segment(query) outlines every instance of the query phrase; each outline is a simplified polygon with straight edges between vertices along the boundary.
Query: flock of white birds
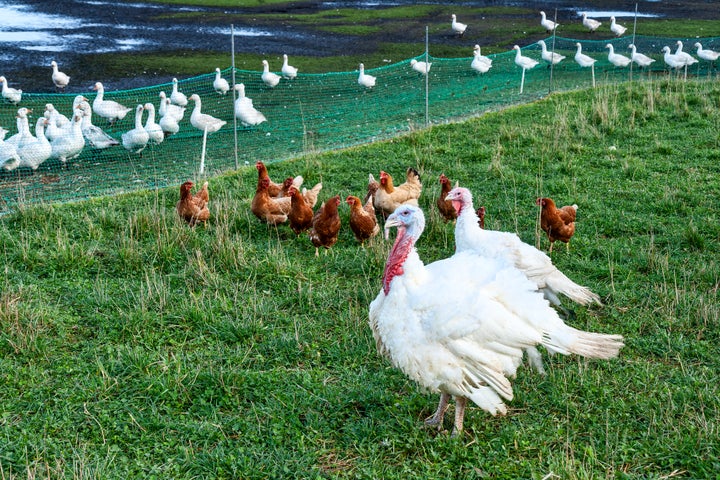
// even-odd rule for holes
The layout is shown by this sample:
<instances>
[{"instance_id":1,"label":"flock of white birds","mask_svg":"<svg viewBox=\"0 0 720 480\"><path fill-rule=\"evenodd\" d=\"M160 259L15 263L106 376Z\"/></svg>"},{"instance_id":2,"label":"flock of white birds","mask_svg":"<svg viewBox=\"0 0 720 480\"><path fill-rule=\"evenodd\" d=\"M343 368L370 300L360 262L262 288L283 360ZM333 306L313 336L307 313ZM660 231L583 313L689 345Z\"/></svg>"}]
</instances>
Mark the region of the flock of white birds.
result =
<instances>
[{"instance_id":1,"label":"flock of white birds","mask_svg":"<svg viewBox=\"0 0 720 480\"><path fill-rule=\"evenodd\" d=\"M105 120L110 126L124 119L133 109L113 100L105 99L105 90L102 82L96 82L93 88L97 93L92 103L82 95L77 95L74 100L70 117L62 114L50 103L46 104L44 113L36 122L33 135L30 127L29 116L33 111L25 107L19 107L16 118L17 132L6 140L7 129L0 127L0 167L8 172L23 166L35 171L42 163L50 159L57 159L63 164L79 156L85 147L100 149L121 145L130 152L140 154L149 145L161 143L169 136L178 132L190 101L194 104L189 120L191 125L206 134L215 133L228 122L202 112L202 101L198 93L187 96L178 89L178 80L174 77L170 96L161 91L158 111L159 119L156 123L156 107L151 103L139 104L135 106L134 128L122 133L119 141L92 122L93 114ZM234 115L243 126L255 126L267 121L266 117L254 107L252 99L246 96L244 84L240 83L233 86L237 96L234 102ZM297 75L298 69L288 64L288 58L285 54L281 77L269 71L268 62L263 60L264 71L260 77L269 88L275 87L282 78L293 80ZM3 101L18 106L22 101L22 90L9 87L5 76L0 76ZM59 70L56 62L52 61L52 82L59 91L63 91L70 83L70 76ZM221 70L216 67L213 88L219 95L225 95L231 90L228 81L222 77Z\"/></svg>"},{"instance_id":2,"label":"flock of white birds","mask_svg":"<svg viewBox=\"0 0 720 480\"><path fill-rule=\"evenodd\" d=\"M36 122L34 136L31 131L28 116L32 112L23 106L17 110L17 132L6 140L7 129L0 127L0 168L10 171L20 167L27 167L34 171L47 159L57 159L64 164L79 155L85 146L101 149L121 144L130 152L140 154L149 144L159 144L168 136L178 132L189 101L194 102L189 124L207 134L216 132L228 122L202 112L202 101L198 94L187 96L178 90L178 80L173 78L173 87L169 98L161 91L158 111L159 121L155 122L156 112L153 104L136 105L134 128L121 134L120 142L92 123L93 113L112 124L122 119L133 109L111 100L105 100L102 82L95 83L96 96L90 107L88 99L80 95L76 97L69 118L56 110L52 104L47 104L43 116ZM245 86L241 83L232 87L237 96L234 102L234 116L242 125L252 127L267 121L265 115L254 107L252 99L245 95ZM565 56L549 50L545 42L540 39L541 55L540 61L525 55L517 44L512 48L516 51L514 61L524 72L537 66L541 60L554 66L565 60ZM633 62L642 68L650 66L656 60L639 52L633 44L628 47L631 53L629 57L616 52L612 44L607 43L608 61L618 68L627 67ZM284 55L280 75L270 71L268 60L262 60L263 69L261 75L262 82L269 88L275 88L283 79L292 80L298 75L298 68L288 64L288 56ZM683 49L683 42L678 40L674 54L668 45L662 48L664 61L670 69L682 69L699 61ZM481 54L481 46L475 45L470 68L480 73L486 73L492 68L493 60ZM6 78L0 75L1 92L3 100L15 106L22 102L22 90L10 87ZM52 81L58 91L64 91L72 77L59 70L57 62L51 61ZM597 59L583 53L581 43L577 42L574 60L582 67L592 67L594 85L594 65ZM357 84L366 89L374 88L378 78L365 72L364 64L360 63ZM219 95L226 95L231 89L228 81L222 78L220 69L216 67L213 88ZM698 41L694 46L700 59L711 62L716 61L720 53L702 47ZM409 63L412 69L425 76L430 72L433 63L414 60ZM561 25L547 18L545 12L540 12L540 26L551 34ZM458 21L456 14L451 14L451 31L462 37L469 26ZM615 17L610 17L610 32L619 37L626 33L627 28L617 23ZM582 13L582 24L591 31L597 31L603 23L588 17Z\"/></svg>"}]
</instances>

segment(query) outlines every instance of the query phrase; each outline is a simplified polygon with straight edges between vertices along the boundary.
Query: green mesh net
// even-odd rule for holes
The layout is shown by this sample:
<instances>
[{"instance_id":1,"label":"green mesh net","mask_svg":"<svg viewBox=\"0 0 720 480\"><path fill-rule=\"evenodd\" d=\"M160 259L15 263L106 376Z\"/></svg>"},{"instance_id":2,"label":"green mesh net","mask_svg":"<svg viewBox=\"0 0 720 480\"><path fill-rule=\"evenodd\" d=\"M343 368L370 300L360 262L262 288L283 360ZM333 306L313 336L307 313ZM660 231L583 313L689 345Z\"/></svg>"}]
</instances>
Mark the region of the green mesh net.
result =
<instances>
[{"instance_id":1,"label":"green mesh net","mask_svg":"<svg viewBox=\"0 0 720 480\"><path fill-rule=\"evenodd\" d=\"M548 48L567 57L551 70L544 61L524 74L514 62L515 51L488 56L493 60L492 68L483 75L470 68L472 57L447 59L428 57L432 64L428 79L412 69L409 60L383 66L366 65L366 73L377 77L376 86L370 91L357 84L358 71L320 74L300 74L293 80L282 80L276 88L266 88L258 71L234 70L234 81L245 85L246 94L268 121L250 129L234 121L234 90L223 96L213 90L214 73L181 80L178 89L188 96L196 92L202 99L202 111L229 122L220 130L207 136L203 172L200 165L203 154L203 132L190 125L191 101L178 131L157 145L150 145L139 155L128 151L120 145L100 150L86 146L78 157L64 165L55 159L47 160L34 171L28 168L0 169L0 213L7 213L22 204L40 202L59 202L176 185L188 180L241 168L260 160L270 163L312 152L341 148L393 137L424 126L467 118L507 106L541 98L552 92L592 87L593 74L597 85L669 75L661 50L665 45L675 50L680 39L686 52L695 54L694 43L700 41L705 49L720 50L720 38L676 39L639 36L634 39L637 50L657 60L648 68L617 68L608 61L606 41L582 41L583 52L598 60L593 69L580 67L573 59L577 40L557 37L545 39ZM20 105L5 102L0 105L0 125L14 135L18 107L32 108L31 127L49 102L69 118L75 94L40 94L24 93ZM117 101L128 107L151 102L158 108L161 90L170 94L172 83L144 88L105 92L105 98ZM133 111L113 126L94 114L93 123L117 138L135 126ZM701 60L687 69L688 77L718 77L716 64ZM628 55L632 36L610 40L616 53ZM533 44L522 49L522 54L540 61L540 46ZM232 83L233 68L222 70L223 77Z\"/></svg>"}]
</instances>

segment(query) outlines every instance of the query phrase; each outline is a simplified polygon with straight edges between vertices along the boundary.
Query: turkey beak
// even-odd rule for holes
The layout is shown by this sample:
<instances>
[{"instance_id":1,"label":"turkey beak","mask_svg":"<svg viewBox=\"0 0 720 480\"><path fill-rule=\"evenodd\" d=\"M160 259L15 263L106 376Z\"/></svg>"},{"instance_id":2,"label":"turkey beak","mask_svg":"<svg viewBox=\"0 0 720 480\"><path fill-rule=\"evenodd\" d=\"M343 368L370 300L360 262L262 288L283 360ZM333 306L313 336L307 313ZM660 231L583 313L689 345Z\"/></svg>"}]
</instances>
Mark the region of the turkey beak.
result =
<instances>
[{"instance_id":1,"label":"turkey beak","mask_svg":"<svg viewBox=\"0 0 720 480\"><path fill-rule=\"evenodd\" d=\"M401 223L397 218L394 213L387 217L387 219L386 219L384 227L384 237L386 240L389 238L389 234L390 228L395 226L396 227L401 225Z\"/></svg>"}]
</instances>

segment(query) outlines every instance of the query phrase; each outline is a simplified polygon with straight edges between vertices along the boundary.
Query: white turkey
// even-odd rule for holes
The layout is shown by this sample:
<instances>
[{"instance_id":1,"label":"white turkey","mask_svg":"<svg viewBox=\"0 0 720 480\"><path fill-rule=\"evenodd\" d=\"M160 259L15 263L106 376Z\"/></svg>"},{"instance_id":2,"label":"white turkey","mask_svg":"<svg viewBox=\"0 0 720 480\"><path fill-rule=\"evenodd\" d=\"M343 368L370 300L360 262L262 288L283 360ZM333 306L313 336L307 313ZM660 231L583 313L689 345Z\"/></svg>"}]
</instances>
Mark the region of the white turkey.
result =
<instances>
[{"instance_id":1,"label":"white turkey","mask_svg":"<svg viewBox=\"0 0 720 480\"><path fill-rule=\"evenodd\" d=\"M455 227L456 252L471 251L482 256L506 261L522 272L544 295L552 304L562 309L560 298L561 294L582 305L596 304L602 305L600 297L589 289L574 282L553 265L551 258L542 251L522 241L518 235L514 233L480 228L478 216L473 206L472 194L467 188L457 187L448 192L446 200L451 201L458 215ZM527 352L531 364L540 373L544 372L540 355L533 348Z\"/></svg>"},{"instance_id":2,"label":"white turkey","mask_svg":"<svg viewBox=\"0 0 720 480\"><path fill-rule=\"evenodd\" d=\"M507 413L504 400L513 400L513 390L509 378L514 377L525 348L542 345L553 353L576 354L590 358L609 359L617 356L623 344L622 336L584 332L565 325L556 312L521 271L500 260L480 256L468 251L458 252L453 257L424 265L414 246L424 228L425 219L421 208L402 204L386 219L385 228L397 226L398 233L387 260L380 293L370 305L369 322L379 351L410 378L429 390L442 395L436 413L426 420L426 424L441 426L450 396L455 397L456 407L453 433L462 432L465 406L468 398L492 415Z\"/></svg>"}]
</instances>

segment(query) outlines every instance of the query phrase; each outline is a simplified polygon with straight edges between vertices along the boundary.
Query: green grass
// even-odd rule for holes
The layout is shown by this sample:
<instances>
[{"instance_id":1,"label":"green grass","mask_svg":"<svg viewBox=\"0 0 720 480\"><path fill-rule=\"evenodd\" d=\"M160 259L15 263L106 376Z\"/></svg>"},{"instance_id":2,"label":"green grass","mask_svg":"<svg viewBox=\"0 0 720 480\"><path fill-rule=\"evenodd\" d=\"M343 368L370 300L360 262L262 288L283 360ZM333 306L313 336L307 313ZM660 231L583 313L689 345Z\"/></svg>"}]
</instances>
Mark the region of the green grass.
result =
<instances>
[{"instance_id":1,"label":"green grass","mask_svg":"<svg viewBox=\"0 0 720 480\"><path fill-rule=\"evenodd\" d=\"M718 472L718 392L720 193L720 87L717 83L656 80L551 96L545 100L364 147L307 156L269 166L272 178L302 173L309 184L323 179L322 197L364 193L368 173L383 169L399 176L408 164L420 169L426 187L420 201L428 214L428 226L417 247L426 262L453 254L453 226L442 223L433 207L440 172L470 188L488 211L488 227L518 232L527 243L548 245L537 233L535 198L540 194L580 206L577 231L569 253L558 247L552 259L567 274L602 295L604 307L576 308L575 327L625 335L626 346L617 360L593 363L566 357L546 357L546 379L522 367L514 384L516 396L506 417L493 418L475 407L467 411L465 436L457 439L422 428L422 419L433 411L437 397L421 390L377 355L367 321L368 304L376 296L389 243L377 239L362 249L347 228L347 208L340 209L344 224L337 246L317 259L307 236L296 237L285 224L275 229L259 223L248 210L257 174L251 167L210 180L212 218L208 227L191 230L175 219L176 188L70 204L27 207L0 219L2 270L0 281L0 466L3 478L541 478L710 478Z\"/></svg>"}]
</instances>

